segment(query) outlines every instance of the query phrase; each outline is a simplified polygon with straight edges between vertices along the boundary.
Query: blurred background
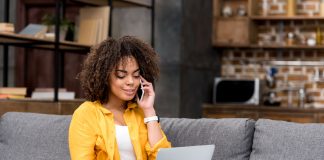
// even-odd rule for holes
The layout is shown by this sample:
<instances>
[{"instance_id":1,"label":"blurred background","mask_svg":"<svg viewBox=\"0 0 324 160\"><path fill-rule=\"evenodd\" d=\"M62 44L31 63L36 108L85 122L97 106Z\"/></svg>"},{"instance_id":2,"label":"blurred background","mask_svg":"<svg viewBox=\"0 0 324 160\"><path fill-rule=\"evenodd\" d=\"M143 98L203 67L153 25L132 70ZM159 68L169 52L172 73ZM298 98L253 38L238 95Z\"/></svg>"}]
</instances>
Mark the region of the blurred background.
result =
<instances>
[{"instance_id":1,"label":"blurred background","mask_svg":"<svg viewBox=\"0 0 324 160\"><path fill-rule=\"evenodd\" d=\"M324 122L324 49L324 2L320 0L148 0L53 0L44 2L40 0L0 0L0 86L0 113L11 111L36 112L58 114L71 114L78 105L84 101L79 82L76 77L91 46L110 36L116 38L126 35L136 36L151 44L159 54L161 74L155 86L156 92L156 108L160 116L166 117L211 118L235 118L244 117L256 119L265 118L301 122ZM60 33L55 27L60 26Z\"/></svg>"},{"instance_id":2,"label":"blurred background","mask_svg":"<svg viewBox=\"0 0 324 160\"><path fill-rule=\"evenodd\" d=\"M106 6L110 1L60 1L60 9L61 25L67 21L73 25L73 38L67 36L65 40L77 42L86 34L80 24L83 25L82 20L88 14L99 14L105 13L104 7L108 8L107 15L102 19L110 20L108 25L105 29L107 34L110 25L111 37L117 38L126 35L136 36L153 45L160 57L160 64L161 74L160 78L156 83L156 108L161 116L174 117L202 117L202 111L201 106L203 102L211 102L212 94L213 79L220 71L219 56L211 44L212 24L212 1L176 0L163 0L113 1L113 7ZM1 75L0 82L1 86L26 88L26 96L31 97L33 92L53 89L56 69L60 67L55 65L55 46L45 47L41 46L44 42L32 40L20 43L20 37L8 37L1 35L0 57ZM25 36L22 32L29 24L50 25L55 25L56 5L57 1L17 0L10 0L8 5L5 0L0 0L0 21L5 22L8 17L9 23L13 24L15 36ZM76 100L83 97L79 82L76 77L80 71L82 63L88 51L81 47L74 50L58 50L60 58L61 75L59 79L61 91L74 92ZM6 84L4 84L4 65L8 65L7 72ZM91 13L91 8L101 8L102 13ZM41 39L54 39L48 30L46 35ZM4 46L8 47L8 57L4 59ZM91 24L85 27L87 32L91 30ZM96 40L89 42L81 42L86 44L97 43ZM6 11L6 6L9 6L9 12L7 18ZM6 42L9 38L12 42ZM98 25L105 23L101 21Z\"/></svg>"}]
</instances>

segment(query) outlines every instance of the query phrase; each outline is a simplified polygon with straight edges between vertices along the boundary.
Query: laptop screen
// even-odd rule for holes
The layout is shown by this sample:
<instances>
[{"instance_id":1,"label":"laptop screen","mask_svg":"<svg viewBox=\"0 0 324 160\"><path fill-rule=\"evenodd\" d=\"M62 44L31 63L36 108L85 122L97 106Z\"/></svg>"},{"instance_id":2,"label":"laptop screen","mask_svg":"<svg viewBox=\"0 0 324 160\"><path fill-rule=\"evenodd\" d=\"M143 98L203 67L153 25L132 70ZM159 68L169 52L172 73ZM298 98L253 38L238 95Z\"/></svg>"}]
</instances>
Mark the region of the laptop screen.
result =
<instances>
[{"instance_id":1,"label":"laptop screen","mask_svg":"<svg viewBox=\"0 0 324 160\"><path fill-rule=\"evenodd\" d=\"M158 153L157 158L157 160L179 160L183 159L188 160L211 160L212 158L215 147L215 145L199 145L197 146L189 146L183 147L165 148L161 148Z\"/></svg>"}]
</instances>

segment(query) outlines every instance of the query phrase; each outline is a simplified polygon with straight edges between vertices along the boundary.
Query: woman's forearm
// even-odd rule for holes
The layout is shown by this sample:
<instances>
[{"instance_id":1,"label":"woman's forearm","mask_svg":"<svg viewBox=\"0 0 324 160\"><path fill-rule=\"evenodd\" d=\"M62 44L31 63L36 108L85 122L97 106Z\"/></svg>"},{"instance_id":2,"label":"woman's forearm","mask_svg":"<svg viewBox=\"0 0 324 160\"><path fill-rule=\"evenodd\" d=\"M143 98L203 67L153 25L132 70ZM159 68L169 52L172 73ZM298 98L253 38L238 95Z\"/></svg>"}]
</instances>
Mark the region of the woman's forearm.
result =
<instances>
[{"instance_id":1,"label":"woman's forearm","mask_svg":"<svg viewBox=\"0 0 324 160\"><path fill-rule=\"evenodd\" d=\"M148 138L150 146L153 147L157 142L163 138L163 135L161 130L160 125L157 121L151 121L147 123ZM145 117L149 117L156 116L155 110L153 109L145 111L144 110L144 115Z\"/></svg>"}]
</instances>

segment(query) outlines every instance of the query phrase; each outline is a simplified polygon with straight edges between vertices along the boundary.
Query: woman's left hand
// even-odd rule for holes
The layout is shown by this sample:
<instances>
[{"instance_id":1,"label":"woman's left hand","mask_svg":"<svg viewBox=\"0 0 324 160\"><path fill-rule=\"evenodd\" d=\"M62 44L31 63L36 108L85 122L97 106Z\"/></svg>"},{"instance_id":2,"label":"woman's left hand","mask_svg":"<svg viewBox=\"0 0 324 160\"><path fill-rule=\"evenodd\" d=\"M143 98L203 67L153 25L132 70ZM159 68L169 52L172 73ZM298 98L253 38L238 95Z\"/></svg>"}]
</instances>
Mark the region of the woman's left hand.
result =
<instances>
[{"instance_id":1,"label":"woman's left hand","mask_svg":"<svg viewBox=\"0 0 324 160\"><path fill-rule=\"evenodd\" d=\"M146 80L141 76L140 78L142 82L144 93L142 100L140 102L138 97L136 97L137 103L139 106L144 112L149 111L154 111L154 107L155 94L152 83L151 83ZM139 87L141 87L140 85Z\"/></svg>"}]
</instances>

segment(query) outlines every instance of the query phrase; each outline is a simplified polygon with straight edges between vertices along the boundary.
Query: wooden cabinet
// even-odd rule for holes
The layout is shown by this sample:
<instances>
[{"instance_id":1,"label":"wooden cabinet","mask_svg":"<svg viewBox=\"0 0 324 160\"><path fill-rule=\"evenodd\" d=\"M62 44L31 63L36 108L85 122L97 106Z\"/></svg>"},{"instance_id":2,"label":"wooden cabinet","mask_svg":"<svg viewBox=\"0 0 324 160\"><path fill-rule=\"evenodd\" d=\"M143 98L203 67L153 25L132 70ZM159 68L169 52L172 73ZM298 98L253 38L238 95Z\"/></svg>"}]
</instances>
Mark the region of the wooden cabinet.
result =
<instances>
[{"instance_id":1,"label":"wooden cabinet","mask_svg":"<svg viewBox=\"0 0 324 160\"><path fill-rule=\"evenodd\" d=\"M295 108L273 107L256 106L232 105L223 105L203 104L203 117L208 118L249 118L257 120L258 119L266 119L281 120L290 122L309 123L324 123L324 109L309 109Z\"/></svg>"},{"instance_id":2,"label":"wooden cabinet","mask_svg":"<svg viewBox=\"0 0 324 160\"><path fill-rule=\"evenodd\" d=\"M0 116L7 112L31 112L35 113L52 114L65 115L69 115L73 114L75 109L79 107L79 105L83 103L84 101L83 99L75 100L62 100L58 102L48 101L38 101L29 99L26 99L22 100L0 100Z\"/></svg>"},{"instance_id":3,"label":"wooden cabinet","mask_svg":"<svg viewBox=\"0 0 324 160\"><path fill-rule=\"evenodd\" d=\"M248 10L248 4L249 0L214 0L213 21L213 35L212 37L213 45L225 45L229 44L244 45L248 45L250 41L250 23ZM245 14L241 16L237 16L237 12L240 7L245 10Z\"/></svg>"},{"instance_id":4,"label":"wooden cabinet","mask_svg":"<svg viewBox=\"0 0 324 160\"><path fill-rule=\"evenodd\" d=\"M319 0L304 0L302 1L286 0L213 0L213 30L212 39L214 47L222 48L233 47L242 48L259 48L274 49L278 48L289 49L309 49L311 45L311 49L323 49L324 40L323 36L324 26L324 8L321 10L320 6L324 6L323 2ZM247 14L240 14L240 10L242 10Z\"/></svg>"}]
</instances>

